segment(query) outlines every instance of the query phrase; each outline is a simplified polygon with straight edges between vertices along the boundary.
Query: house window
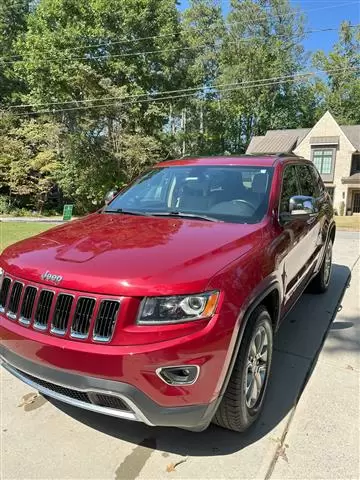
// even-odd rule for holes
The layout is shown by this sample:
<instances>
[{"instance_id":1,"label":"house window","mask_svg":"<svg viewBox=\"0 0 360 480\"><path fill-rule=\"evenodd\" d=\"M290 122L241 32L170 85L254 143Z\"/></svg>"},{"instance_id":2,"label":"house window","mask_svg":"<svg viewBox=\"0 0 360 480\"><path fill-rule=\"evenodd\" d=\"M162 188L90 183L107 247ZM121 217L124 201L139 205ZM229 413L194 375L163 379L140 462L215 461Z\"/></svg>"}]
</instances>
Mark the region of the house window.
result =
<instances>
[{"instance_id":1,"label":"house window","mask_svg":"<svg viewBox=\"0 0 360 480\"><path fill-rule=\"evenodd\" d=\"M314 150L313 153L313 160L315 165L320 173L321 174L331 174L332 168L333 152L332 148L328 150Z\"/></svg>"},{"instance_id":2,"label":"house window","mask_svg":"<svg viewBox=\"0 0 360 480\"><path fill-rule=\"evenodd\" d=\"M352 158L351 175L352 175L356 173L360 172L360 154L353 154Z\"/></svg>"},{"instance_id":3,"label":"house window","mask_svg":"<svg viewBox=\"0 0 360 480\"><path fill-rule=\"evenodd\" d=\"M336 148L312 148L312 159L315 166L319 172L321 176L323 181L328 182L333 182L334 172L335 156Z\"/></svg>"},{"instance_id":4,"label":"house window","mask_svg":"<svg viewBox=\"0 0 360 480\"><path fill-rule=\"evenodd\" d=\"M325 187L326 192L329 194L332 204L333 204L334 200L334 187Z\"/></svg>"}]
</instances>

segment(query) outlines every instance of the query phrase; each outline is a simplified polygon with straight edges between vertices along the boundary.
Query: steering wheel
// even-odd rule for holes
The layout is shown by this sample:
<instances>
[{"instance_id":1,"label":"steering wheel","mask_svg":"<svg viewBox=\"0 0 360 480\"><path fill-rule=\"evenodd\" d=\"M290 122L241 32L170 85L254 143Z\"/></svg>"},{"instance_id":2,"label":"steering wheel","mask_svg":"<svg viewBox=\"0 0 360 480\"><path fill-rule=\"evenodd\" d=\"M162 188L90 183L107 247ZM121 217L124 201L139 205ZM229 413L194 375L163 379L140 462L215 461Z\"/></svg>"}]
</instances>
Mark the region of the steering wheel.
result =
<instances>
[{"instance_id":1,"label":"steering wheel","mask_svg":"<svg viewBox=\"0 0 360 480\"><path fill-rule=\"evenodd\" d=\"M251 203L245 200L241 199L235 199L237 200L232 200L232 202L233 204L242 203L246 205L251 208L254 212L256 211L256 207Z\"/></svg>"}]
</instances>

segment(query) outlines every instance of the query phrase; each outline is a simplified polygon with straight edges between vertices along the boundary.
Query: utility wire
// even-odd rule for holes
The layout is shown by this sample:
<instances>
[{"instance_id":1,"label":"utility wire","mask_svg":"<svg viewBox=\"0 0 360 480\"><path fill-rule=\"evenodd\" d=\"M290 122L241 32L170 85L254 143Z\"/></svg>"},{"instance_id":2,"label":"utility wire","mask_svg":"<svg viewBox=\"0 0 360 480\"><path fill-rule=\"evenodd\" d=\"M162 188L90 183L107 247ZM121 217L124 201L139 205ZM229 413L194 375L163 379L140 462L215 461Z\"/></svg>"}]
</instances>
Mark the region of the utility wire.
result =
<instances>
[{"instance_id":1,"label":"utility wire","mask_svg":"<svg viewBox=\"0 0 360 480\"><path fill-rule=\"evenodd\" d=\"M216 45L202 44L204 45L190 46L184 46L166 49L159 49L148 51L128 52L130 53L112 54L106 53L102 55L95 55L87 54L87 56L77 56L69 57L68 61L75 60L82 60L86 61L101 60L107 60L113 58L122 58L140 56L144 56L156 54L160 54L178 51L200 50L201 49L215 46ZM226 42L226 45L237 45L241 42L250 42L254 40L268 40L274 38L278 38L289 37L285 34L275 34L268 37L261 36L257 36L242 38L232 41ZM308 34L329 32L334 31L338 31L338 28L334 28L313 29L305 31L301 34L305 35ZM4 61L0 60L2 64L8 64L26 63L30 60L24 60L24 59ZM59 61L59 59L54 57L50 58L37 59L36 62L46 63ZM349 25L348 28L356 28L360 26L360 24L353 25Z\"/></svg>"},{"instance_id":2,"label":"utility wire","mask_svg":"<svg viewBox=\"0 0 360 480\"><path fill-rule=\"evenodd\" d=\"M125 39L117 41L112 41L101 43L95 45L91 44L77 47L66 48L67 51L89 48L97 48L102 46L107 47L117 44L138 42L144 40L148 40L168 37L181 36L182 32L175 32L177 33L155 35L146 37L138 37L134 39ZM315 9L310 9L305 13L316 11L353 5L360 4L358 0L341 4L333 5L328 5L324 7L319 7ZM25 62L28 60L7 60L8 57L0 57L0 60L5 64L9 64L21 62ZM122 56L138 55L154 53L162 50L155 50L157 51L143 52L137 52L120 55ZM261 16L261 15L253 19L256 21L264 19L266 20L274 17L271 15ZM303 34L311 33L315 33L323 31L333 31L326 29L320 29L316 30L309 30ZM297 15L300 13L298 12L288 12L283 14L282 17ZM72 57L75 58L80 58L86 60L97 58L104 58L104 56L97 57ZM233 25L239 24L247 27L246 23L240 22L233 22ZM255 23L249 23L248 26L253 26ZM200 47L185 47L188 48L202 48ZM246 13L253 13L249 11ZM108 58L110 54L105 57ZM40 61L47 61L45 59ZM278 35L273 35L274 37ZM359 25L355 25L354 27Z\"/></svg>"},{"instance_id":3,"label":"utility wire","mask_svg":"<svg viewBox=\"0 0 360 480\"><path fill-rule=\"evenodd\" d=\"M202 93L208 93L213 90L216 90L220 88L238 86L255 84L261 82L283 80L291 78L315 76L317 72L335 73L341 71L356 70L360 67L348 67L348 68L321 70L323 69L317 69L313 71L293 74L285 76L271 77L246 81L205 86L203 85L183 89L167 90L159 92L135 94L120 96L112 96L79 100L75 100L27 104L9 105L9 109L31 108L53 105L62 105L83 103L87 103L112 100L122 100L132 98L138 98L150 96L180 93L194 91Z\"/></svg>"},{"instance_id":4,"label":"utility wire","mask_svg":"<svg viewBox=\"0 0 360 480\"><path fill-rule=\"evenodd\" d=\"M199 91L196 92L157 98L152 98L133 100L129 102L123 102L123 98L118 98L119 101L117 105L115 102L98 105L88 105L61 109L43 110L16 114L13 116L23 116L43 114L55 114L55 113L72 111L83 110L116 106L118 107L138 103L163 102L161 101L190 97L198 95ZM214 93L222 93L256 87L279 85L285 83L293 82L297 80L300 81L309 81L314 74L314 72L310 72L306 74L299 74L287 77L283 77L283 80L271 81L264 81L267 80L273 80L271 79L261 79L257 81L258 83L249 84L244 83L242 84L224 84L225 86L230 85L228 86L234 85L235 86L227 88L211 87L215 90ZM360 67L354 67L351 69L359 69ZM349 69L341 69L342 72Z\"/></svg>"}]
</instances>

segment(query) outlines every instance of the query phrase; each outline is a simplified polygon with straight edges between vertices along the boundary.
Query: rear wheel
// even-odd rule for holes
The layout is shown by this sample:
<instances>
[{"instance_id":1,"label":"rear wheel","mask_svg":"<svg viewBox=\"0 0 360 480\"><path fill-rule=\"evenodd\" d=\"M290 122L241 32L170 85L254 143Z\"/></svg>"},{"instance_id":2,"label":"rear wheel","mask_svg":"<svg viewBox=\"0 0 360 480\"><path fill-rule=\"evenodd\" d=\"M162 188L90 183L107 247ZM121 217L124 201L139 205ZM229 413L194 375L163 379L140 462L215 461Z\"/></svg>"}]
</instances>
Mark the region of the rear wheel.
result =
<instances>
[{"instance_id":1,"label":"rear wheel","mask_svg":"<svg viewBox=\"0 0 360 480\"><path fill-rule=\"evenodd\" d=\"M309 286L312 293L320 294L325 292L328 288L330 281L332 269L332 250L333 244L331 238L326 246L325 255L321 267L318 273L311 282Z\"/></svg>"},{"instance_id":2,"label":"rear wheel","mask_svg":"<svg viewBox=\"0 0 360 480\"><path fill-rule=\"evenodd\" d=\"M238 356L234 366L228 386L213 420L215 424L234 431L243 432L258 418L262 408L268 381L272 359L273 343L273 336L271 318L265 307L261 305L255 309L250 318L246 328Z\"/></svg>"}]
</instances>

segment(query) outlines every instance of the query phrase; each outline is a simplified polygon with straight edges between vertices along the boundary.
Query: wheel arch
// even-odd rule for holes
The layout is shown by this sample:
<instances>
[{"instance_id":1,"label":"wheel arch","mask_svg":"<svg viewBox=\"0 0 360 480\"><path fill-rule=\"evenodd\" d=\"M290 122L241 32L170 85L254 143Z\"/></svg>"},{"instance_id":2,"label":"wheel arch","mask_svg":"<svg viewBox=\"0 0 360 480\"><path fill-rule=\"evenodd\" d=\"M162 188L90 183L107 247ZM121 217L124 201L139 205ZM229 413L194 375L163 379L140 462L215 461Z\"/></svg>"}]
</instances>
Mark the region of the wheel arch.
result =
<instances>
[{"instance_id":1,"label":"wheel arch","mask_svg":"<svg viewBox=\"0 0 360 480\"><path fill-rule=\"evenodd\" d=\"M274 281L266 288L254 298L250 302L243 315L243 320L239 329L232 353L230 362L222 385L218 399L218 404L219 404L225 392L231 376L240 348L245 330L251 315L258 306L262 304L267 308L272 319L273 331L276 331L280 322L281 298L281 290L278 281Z\"/></svg>"}]
</instances>

